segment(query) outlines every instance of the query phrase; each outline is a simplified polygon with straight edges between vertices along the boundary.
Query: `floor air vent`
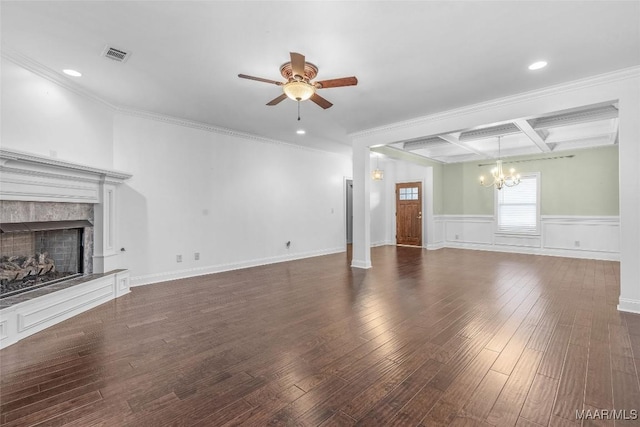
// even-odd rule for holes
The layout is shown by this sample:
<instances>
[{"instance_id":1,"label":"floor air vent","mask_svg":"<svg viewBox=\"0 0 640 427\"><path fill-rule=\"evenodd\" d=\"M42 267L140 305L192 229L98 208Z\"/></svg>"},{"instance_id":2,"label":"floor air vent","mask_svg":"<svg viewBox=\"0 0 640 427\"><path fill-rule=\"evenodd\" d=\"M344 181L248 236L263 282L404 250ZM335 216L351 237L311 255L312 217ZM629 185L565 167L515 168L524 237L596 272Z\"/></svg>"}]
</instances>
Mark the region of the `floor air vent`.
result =
<instances>
[{"instance_id":1,"label":"floor air vent","mask_svg":"<svg viewBox=\"0 0 640 427\"><path fill-rule=\"evenodd\" d=\"M102 56L120 62L126 62L131 54L130 52L126 52L120 49L115 48L110 46L106 46L103 52Z\"/></svg>"}]
</instances>

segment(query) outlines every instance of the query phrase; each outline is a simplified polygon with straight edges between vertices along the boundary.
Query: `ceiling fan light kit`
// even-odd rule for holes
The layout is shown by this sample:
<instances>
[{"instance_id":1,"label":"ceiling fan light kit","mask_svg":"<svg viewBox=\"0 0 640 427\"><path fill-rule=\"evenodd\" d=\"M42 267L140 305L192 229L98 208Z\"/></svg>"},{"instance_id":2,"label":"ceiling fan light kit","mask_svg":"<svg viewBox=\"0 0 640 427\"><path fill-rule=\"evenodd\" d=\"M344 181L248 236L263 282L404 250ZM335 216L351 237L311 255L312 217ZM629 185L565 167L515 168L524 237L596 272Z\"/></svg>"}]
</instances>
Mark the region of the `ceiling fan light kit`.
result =
<instances>
[{"instance_id":1,"label":"ceiling fan light kit","mask_svg":"<svg viewBox=\"0 0 640 427\"><path fill-rule=\"evenodd\" d=\"M315 86L312 85L303 81L292 81L283 85L283 90L286 95L291 99L297 101L305 101L309 99L315 92Z\"/></svg>"},{"instance_id":2,"label":"ceiling fan light kit","mask_svg":"<svg viewBox=\"0 0 640 427\"><path fill-rule=\"evenodd\" d=\"M317 90L321 89L357 85L358 82L355 76L319 81L313 81L318 72L318 68L314 64L306 62L304 55L294 52L290 52L291 61L284 64L280 68L281 76L287 80L283 82L243 74L239 74L238 77L277 85L282 87L284 93L267 103L268 106L273 106L278 104L287 97L298 102L310 100L319 106L324 109L330 108L333 104L316 93Z\"/></svg>"}]
</instances>

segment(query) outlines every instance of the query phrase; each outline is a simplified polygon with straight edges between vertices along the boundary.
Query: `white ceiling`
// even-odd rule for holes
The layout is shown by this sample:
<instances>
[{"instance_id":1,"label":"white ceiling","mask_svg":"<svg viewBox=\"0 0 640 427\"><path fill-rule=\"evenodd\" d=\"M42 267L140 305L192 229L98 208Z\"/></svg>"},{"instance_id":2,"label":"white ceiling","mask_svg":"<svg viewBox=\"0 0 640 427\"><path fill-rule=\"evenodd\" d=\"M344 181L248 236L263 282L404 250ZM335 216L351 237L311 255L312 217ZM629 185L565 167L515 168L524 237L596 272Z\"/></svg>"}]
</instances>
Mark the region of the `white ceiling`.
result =
<instances>
[{"instance_id":1,"label":"white ceiling","mask_svg":"<svg viewBox=\"0 0 640 427\"><path fill-rule=\"evenodd\" d=\"M25 61L51 71L116 106L175 117L329 151L350 153L350 133L633 66L640 66L640 1L357 1L347 2L201 1L181 2L129 1L1 2L2 55L16 61ZM319 68L318 80L356 75L358 86L324 89L318 93L335 105L327 111L310 102L301 103L301 122L297 121L296 103L287 99L276 106L264 105L282 92L279 86L237 78L242 73L280 81L279 69L292 51L301 53ZM611 117L546 128L536 128L534 119L516 122L527 131L503 137L502 145L505 151L520 155L544 149L533 133L554 150L616 141L618 119ZM433 145L413 152L446 162L469 160L496 155L497 139L485 137L477 140L460 138L460 130L452 130L443 146ZM132 53L127 62L119 63L101 56L106 44ZM540 58L550 62L547 68L533 72L526 67ZM80 78L65 77L60 71L69 67L84 73ZM294 133L304 127L306 136Z\"/></svg>"}]
</instances>

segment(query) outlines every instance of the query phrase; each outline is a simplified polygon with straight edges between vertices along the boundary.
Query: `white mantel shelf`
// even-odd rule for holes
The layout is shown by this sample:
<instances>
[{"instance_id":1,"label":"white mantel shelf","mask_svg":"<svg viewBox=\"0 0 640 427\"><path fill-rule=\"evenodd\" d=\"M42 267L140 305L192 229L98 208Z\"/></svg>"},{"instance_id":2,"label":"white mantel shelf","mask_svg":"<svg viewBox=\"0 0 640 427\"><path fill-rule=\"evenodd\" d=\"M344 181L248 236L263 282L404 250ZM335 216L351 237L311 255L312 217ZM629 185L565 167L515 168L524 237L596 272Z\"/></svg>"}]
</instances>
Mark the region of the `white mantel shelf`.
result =
<instances>
[{"instance_id":1,"label":"white mantel shelf","mask_svg":"<svg viewBox=\"0 0 640 427\"><path fill-rule=\"evenodd\" d=\"M99 184L109 184L118 185L133 176L125 172L97 168L57 159L13 150L0 149L0 200L47 201L90 203L100 203Z\"/></svg>"},{"instance_id":2,"label":"white mantel shelf","mask_svg":"<svg viewBox=\"0 0 640 427\"><path fill-rule=\"evenodd\" d=\"M121 268L118 248L117 211L117 187L133 176L129 173L103 169L20 151L0 149L0 201L81 203L93 205L93 273L104 276L73 287L55 291L16 305L6 306L0 303L0 348L10 345L27 336L98 305L125 294L129 289L129 272Z\"/></svg>"}]
</instances>

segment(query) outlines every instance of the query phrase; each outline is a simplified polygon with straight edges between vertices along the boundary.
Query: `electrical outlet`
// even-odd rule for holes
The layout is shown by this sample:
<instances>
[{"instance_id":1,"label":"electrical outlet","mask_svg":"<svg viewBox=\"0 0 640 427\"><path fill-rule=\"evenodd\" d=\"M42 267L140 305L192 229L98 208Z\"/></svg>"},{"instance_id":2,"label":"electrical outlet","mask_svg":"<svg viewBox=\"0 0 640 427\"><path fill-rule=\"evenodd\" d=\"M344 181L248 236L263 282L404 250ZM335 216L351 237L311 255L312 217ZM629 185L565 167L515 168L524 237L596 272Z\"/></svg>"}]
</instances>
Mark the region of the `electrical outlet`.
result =
<instances>
[{"instance_id":1,"label":"electrical outlet","mask_svg":"<svg viewBox=\"0 0 640 427\"><path fill-rule=\"evenodd\" d=\"M199 252L195 252L194 254L194 258L195 260L199 260L200 258L200 254Z\"/></svg>"},{"instance_id":2,"label":"electrical outlet","mask_svg":"<svg viewBox=\"0 0 640 427\"><path fill-rule=\"evenodd\" d=\"M177 255L176 258L176 262L180 263L181 261L182 263L182 255Z\"/></svg>"},{"instance_id":3,"label":"electrical outlet","mask_svg":"<svg viewBox=\"0 0 640 427\"><path fill-rule=\"evenodd\" d=\"M459 240L459 236L457 233L455 236L455 240Z\"/></svg>"},{"instance_id":4,"label":"electrical outlet","mask_svg":"<svg viewBox=\"0 0 640 427\"><path fill-rule=\"evenodd\" d=\"M574 243L575 248L576 247L580 247L580 241L576 240Z\"/></svg>"}]
</instances>

